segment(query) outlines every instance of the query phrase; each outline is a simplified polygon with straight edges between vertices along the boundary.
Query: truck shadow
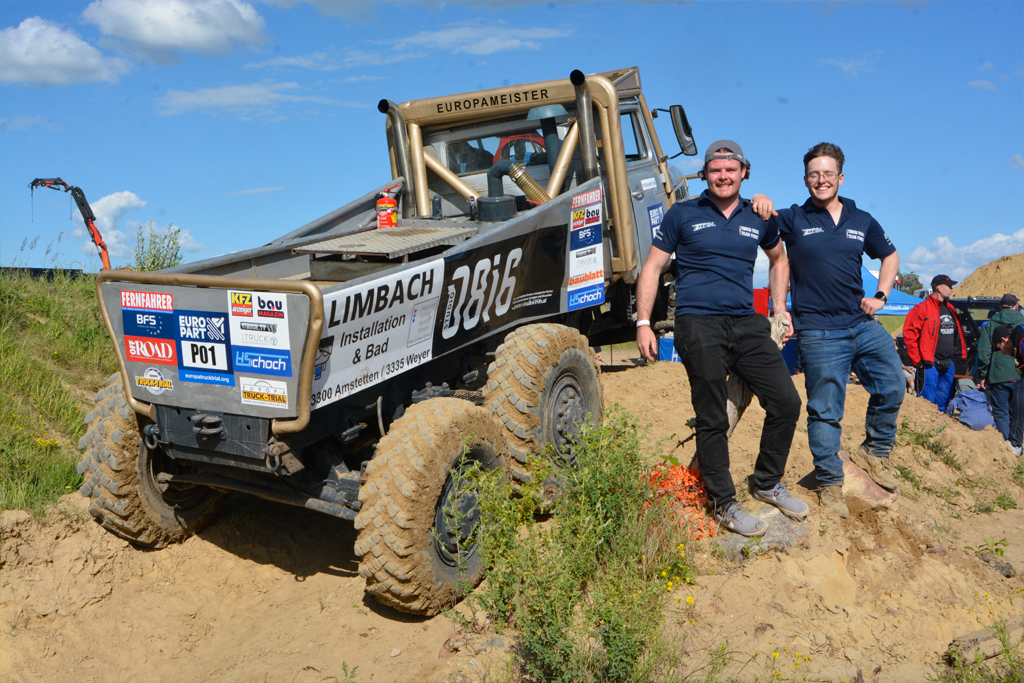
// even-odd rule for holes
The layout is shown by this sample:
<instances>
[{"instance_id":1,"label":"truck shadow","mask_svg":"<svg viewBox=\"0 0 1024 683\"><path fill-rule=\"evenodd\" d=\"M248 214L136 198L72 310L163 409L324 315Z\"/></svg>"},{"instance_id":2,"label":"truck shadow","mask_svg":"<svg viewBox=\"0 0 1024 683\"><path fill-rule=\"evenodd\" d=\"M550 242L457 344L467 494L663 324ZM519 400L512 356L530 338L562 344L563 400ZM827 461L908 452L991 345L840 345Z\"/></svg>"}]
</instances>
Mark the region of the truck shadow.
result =
<instances>
[{"instance_id":1,"label":"truck shadow","mask_svg":"<svg viewBox=\"0 0 1024 683\"><path fill-rule=\"evenodd\" d=\"M353 550L357 534L351 522L301 508L263 500L244 494L235 494L231 498L225 510L215 523L197 535L203 539L238 557L261 564L272 565L294 576L297 582L319 574L348 578L358 578L358 559Z\"/></svg>"}]
</instances>

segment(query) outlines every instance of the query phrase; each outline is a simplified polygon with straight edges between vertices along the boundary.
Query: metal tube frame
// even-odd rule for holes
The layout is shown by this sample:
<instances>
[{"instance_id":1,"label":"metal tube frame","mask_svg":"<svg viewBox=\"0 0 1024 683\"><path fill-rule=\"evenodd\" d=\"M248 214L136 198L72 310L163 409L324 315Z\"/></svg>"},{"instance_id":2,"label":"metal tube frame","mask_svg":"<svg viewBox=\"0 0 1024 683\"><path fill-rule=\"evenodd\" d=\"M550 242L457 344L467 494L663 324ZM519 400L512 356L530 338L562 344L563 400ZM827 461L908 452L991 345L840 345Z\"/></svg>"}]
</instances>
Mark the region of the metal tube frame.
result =
<instances>
[{"instance_id":1,"label":"metal tube frame","mask_svg":"<svg viewBox=\"0 0 1024 683\"><path fill-rule=\"evenodd\" d=\"M573 123L566 135L550 176L546 191L547 195L551 198L559 195L579 139L579 126L578 121Z\"/></svg>"},{"instance_id":2,"label":"metal tube frame","mask_svg":"<svg viewBox=\"0 0 1024 683\"><path fill-rule=\"evenodd\" d=\"M422 156L426 166L464 198L467 200L479 198L480 194L471 188L454 173L442 164L432 155L424 150L421 150Z\"/></svg>"},{"instance_id":3,"label":"metal tube frame","mask_svg":"<svg viewBox=\"0 0 1024 683\"><path fill-rule=\"evenodd\" d=\"M298 395L298 416L293 419L272 419L272 431L277 437L300 432L307 427L310 419L310 394L318 344L323 328L324 319L323 294L316 285L308 281L273 280L223 277L219 276L137 272L117 270L105 270L97 274L96 289L101 314L109 335L114 344L127 403L137 413L156 421L155 405L133 398L124 357L118 344L102 294L101 285L108 281L132 282L142 284L191 286L221 289L243 289L263 291L304 293L310 300L310 316L300 368Z\"/></svg>"},{"instance_id":4,"label":"metal tube frame","mask_svg":"<svg viewBox=\"0 0 1024 683\"><path fill-rule=\"evenodd\" d=\"M417 216L427 216L431 215L428 192L421 126L416 123L407 123L408 133L413 173L417 212Z\"/></svg>"},{"instance_id":5,"label":"metal tube frame","mask_svg":"<svg viewBox=\"0 0 1024 683\"><path fill-rule=\"evenodd\" d=\"M402 189L402 212L403 218L411 218L414 214L414 189L415 183L413 179L411 161L409 157L409 147L404 118L399 107L389 100L382 100L377 108L386 107L385 113L390 121L394 145L393 153L399 174L405 179Z\"/></svg>"}]
</instances>

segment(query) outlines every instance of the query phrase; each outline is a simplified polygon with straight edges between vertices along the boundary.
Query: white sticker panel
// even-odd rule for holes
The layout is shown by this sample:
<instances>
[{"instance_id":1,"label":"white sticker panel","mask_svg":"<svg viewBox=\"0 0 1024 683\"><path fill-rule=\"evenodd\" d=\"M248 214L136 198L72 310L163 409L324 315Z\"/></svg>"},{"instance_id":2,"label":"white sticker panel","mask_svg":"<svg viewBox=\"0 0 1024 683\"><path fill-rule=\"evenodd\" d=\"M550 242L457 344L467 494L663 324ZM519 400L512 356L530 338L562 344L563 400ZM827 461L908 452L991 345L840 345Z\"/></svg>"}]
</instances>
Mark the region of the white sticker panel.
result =
<instances>
[{"instance_id":1,"label":"white sticker panel","mask_svg":"<svg viewBox=\"0 0 1024 683\"><path fill-rule=\"evenodd\" d=\"M231 341L233 345L251 347L275 349L289 351L288 312L286 295L277 293L238 291L228 291L230 320Z\"/></svg>"},{"instance_id":2,"label":"white sticker panel","mask_svg":"<svg viewBox=\"0 0 1024 683\"><path fill-rule=\"evenodd\" d=\"M312 387L311 407L316 408L336 401L432 359L433 334L444 277L444 260L438 259L401 272L324 295L325 327L318 347L317 364Z\"/></svg>"},{"instance_id":3,"label":"white sticker panel","mask_svg":"<svg viewBox=\"0 0 1024 683\"><path fill-rule=\"evenodd\" d=\"M288 408L287 384L285 382L259 378L243 377L239 377L240 394L242 404L275 408Z\"/></svg>"}]
</instances>

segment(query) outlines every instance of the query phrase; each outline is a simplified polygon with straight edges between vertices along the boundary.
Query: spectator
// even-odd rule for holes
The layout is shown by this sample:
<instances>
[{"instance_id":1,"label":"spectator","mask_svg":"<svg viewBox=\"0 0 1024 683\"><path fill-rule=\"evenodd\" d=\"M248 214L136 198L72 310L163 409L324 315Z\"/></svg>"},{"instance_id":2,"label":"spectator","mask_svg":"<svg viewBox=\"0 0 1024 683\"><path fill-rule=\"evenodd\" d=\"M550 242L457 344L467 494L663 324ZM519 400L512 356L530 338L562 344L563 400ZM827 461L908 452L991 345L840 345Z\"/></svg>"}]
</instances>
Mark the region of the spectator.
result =
<instances>
[{"instance_id":1,"label":"spectator","mask_svg":"<svg viewBox=\"0 0 1024 683\"><path fill-rule=\"evenodd\" d=\"M993 331L992 340L993 348L997 349L1003 354L1012 358L1015 365L1019 370L1024 364L1024 325L1018 325L1012 328L1007 325L1001 325ZM1011 429L1009 444L1011 448L1017 456L1021 456L1024 443L1024 419L1020 419ZM1024 380L1016 382L1010 405L1016 410L1016 415L1024 415Z\"/></svg>"},{"instance_id":2,"label":"spectator","mask_svg":"<svg viewBox=\"0 0 1024 683\"><path fill-rule=\"evenodd\" d=\"M931 280L932 294L912 309L907 316L904 327L904 340L908 355L919 372L923 372L923 381L920 396L934 403L940 411L944 411L953 389L955 377L955 360L966 359L967 345L955 309L949 301L952 295L952 288L957 282L940 273Z\"/></svg>"},{"instance_id":3,"label":"spectator","mask_svg":"<svg viewBox=\"0 0 1024 683\"><path fill-rule=\"evenodd\" d=\"M1013 359L998 352L993 346L993 331L1000 325L1006 325L1012 328L1024 322L1024 315L1020 311L1019 299L1011 293L1003 294L1000 303L1001 309L990 318L992 324L986 324L981 330L978 343L977 366L978 387L986 391L988 404L997 429L1008 442L1012 426L1024 417L1018 414L1010 400L1016 384L1020 377Z\"/></svg>"},{"instance_id":4,"label":"spectator","mask_svg":"<svg viewBox=\"0 0 1024 683\"><path fill-rule=\"evenodd\" d=\"M805 519L809 506L789 493L782 481L802 403L781 354L770 335L770 321L754 312L752 278L759 248L769 259L769 279L775 309L784 311L790 268L776 222L758 217L750 201L739 196L742 182L749 174L750 164L737 143L726 139L712 143L705 156L704 176L709 187L696 201L678 202L666 212L661 229L654 239L637 284L637 347L646 360L657 359L658 343L649 321L660 276L674 254L677 265L674 343L690 381L692 407L696 415L696 455L717 522L743 536L762 536L768 523L747 513L739 504L729 466L727 394L727 375L737 374L757 396L766 413L752 479L754 499L774 505L791 518Z\"/></svg>"}]
</instances>

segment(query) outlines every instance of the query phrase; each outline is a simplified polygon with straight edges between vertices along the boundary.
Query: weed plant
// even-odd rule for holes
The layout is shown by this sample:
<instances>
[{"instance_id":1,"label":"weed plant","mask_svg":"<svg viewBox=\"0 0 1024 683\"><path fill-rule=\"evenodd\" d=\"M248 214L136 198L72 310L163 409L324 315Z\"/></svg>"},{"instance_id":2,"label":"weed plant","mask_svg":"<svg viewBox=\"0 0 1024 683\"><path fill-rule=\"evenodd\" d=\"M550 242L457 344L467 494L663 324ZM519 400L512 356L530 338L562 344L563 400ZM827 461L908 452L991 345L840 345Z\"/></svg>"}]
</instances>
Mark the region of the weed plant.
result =
<instances>
[{"instance_id":1,"label":"weed plant","mask_svg":"<svg viewBox=\"0 0 1024 683\"><path fill-rule=\"evenodd\" d=\"M37 281L22 273L0 273L0 448L0 509L26 508L36 513L60 496L76 488L80 480L75 470L77 440L84 434L83 415L91 407L89 397L116 368L116 358L98 311L93 278L57 273L52 281Z\"/></svg>"},{"instance_id":2,"label":"weed plant","mask_svg":"<svg viewBox=\"0 0 1024 683\"><path fill-rule=\"evenodd\" d=\"M942 683L1018 683L1024 680L1024 659L1021 655L1021 648L1024 638L1012 639L1008 633L1007 624L1004 619L990 628L1000 643L1000 657L985 661L979 652L974 661L967 661L961 656L954 654L949 662L949 666L939 676L932 680Z\"/></svg>"},{"instance_id":3,"label":"weed plant","mask_svg":"<svg viewBox=\"0 0 1024 683\"><path fill-rule=\"evenodd\" d=\"M963 466L956 454L951 451L948 445L936 438L942 432L942 428L923 432L915 429L908 419L904 419L897 431L897 446L907 445L920 446L934 454L937 459L956 471L962 471Z\"/></svg>"},{"instance_id":4,"label":"weed plant","mask_svg":"<svg viewBox=\"0 0 1024 683\"><path fill-rule=\"evenodd\" d=\"M671 648L660 638L661 613L673 591L692 580L693 571L686 559L685 529L679 526L667 501L653 497L648 483L650 475L637 422L625 412L615 408L606 415L602 427L584 427L574 446L577 467L557 471L564 492L553 509L551 525L537 523L532 513L536 503L529 488L523 497L509 498L510 486L496 475L484 476L480 487L481 545L490 568L486 586L474 596L498 624L514 627L518 638L514 649L519 679L526 681L576 682L599 681L642 681L664 678L672 666Z\"/></svg>"}]
</instances>

